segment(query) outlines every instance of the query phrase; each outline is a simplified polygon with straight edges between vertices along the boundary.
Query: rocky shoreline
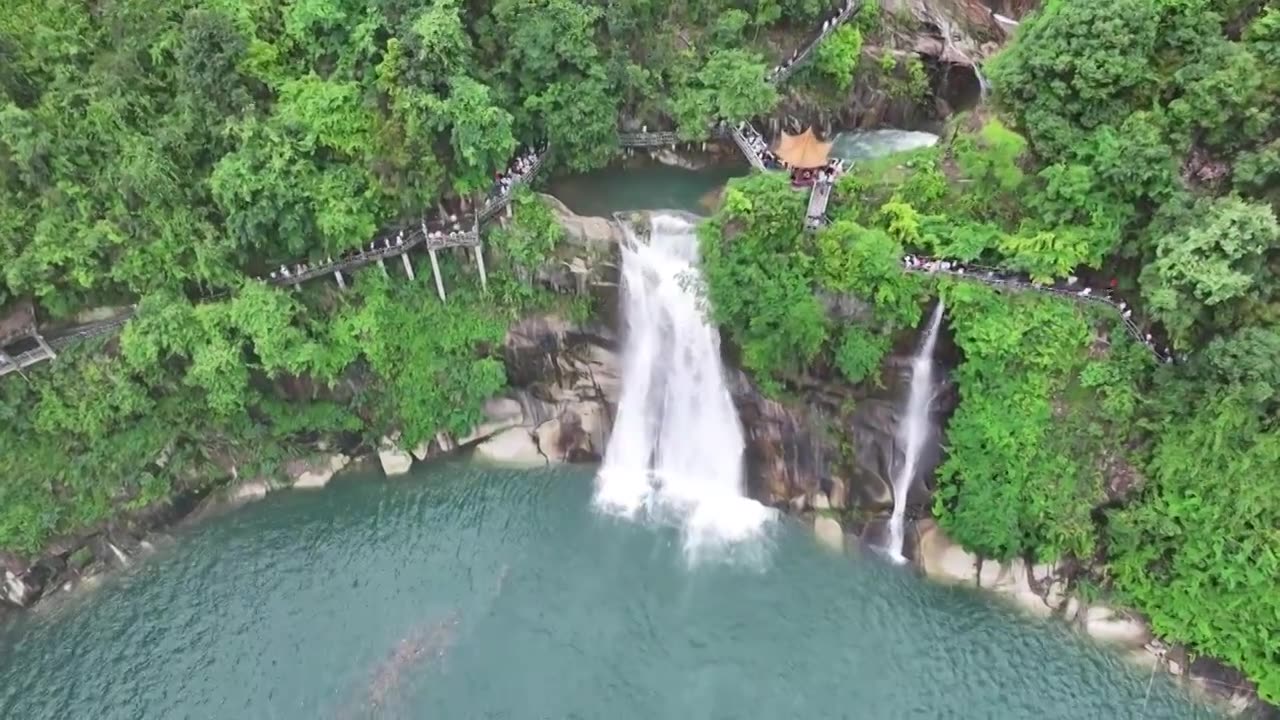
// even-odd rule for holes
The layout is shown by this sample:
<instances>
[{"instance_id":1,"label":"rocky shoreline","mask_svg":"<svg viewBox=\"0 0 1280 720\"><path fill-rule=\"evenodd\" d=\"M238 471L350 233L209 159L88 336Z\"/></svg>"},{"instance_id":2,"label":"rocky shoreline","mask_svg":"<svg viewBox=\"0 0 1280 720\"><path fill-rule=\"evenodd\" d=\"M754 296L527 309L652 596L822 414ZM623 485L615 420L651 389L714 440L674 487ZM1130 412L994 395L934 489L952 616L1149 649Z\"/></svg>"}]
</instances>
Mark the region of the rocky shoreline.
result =
<instances>
[{"instance_id":1,"label":"rocky shoreline","mask_svg":"<svg viewBox=\"0 0 1280 720\"><path fill-rule=\"evenodd\" d=\"M313 454L286 462L281 477L229 478L223 487L179 497L50 547L39 560L23 567L16 558L6 558L0 605L23 607L93 584L104 571L126 568L165 540L164 530L251 502L283 489L319 489L352 464L377 462L388 478L408 473L413 464L464 451L477 461L516 466L598 462L603 456L621 389L621 361L614 322L576 324L554 315L527 317L509 328L502 350L510 389L484 405L484 421L459 438L444 434L414 447L403 447L397 434L386 436L374 448L317 446ZM749 495L810 522L819 542L841 553L874 546L892 504L891 483L897 403L914 337L904 337L884 369L878 389L840 388L815 377L805 389L804 401L783 403L764 397L744 373L730 370L731 392L745 430ZM984 560L949 540L928 514L931 488L915 487L910 495L908 555L922 575L939 582L968 586L992 592L1032 615L1063 620L1098 642L1114 646L1140 666L1168 671L1200 696L1218 703L1235 716L1280 718L1280 711L1260 701L1245 676L1224 664L1158 641L1142 617L1086 598L1073 586L1075 567ZM617 247L624 234L618 220L579 216L547 197L568 236L556 259L536 271L537 280L561 293L596 294L601 317L612 318L617 284ZM866 310L847 299L831 298L827 309L846 319ZM946 386L934 424L940 429L956 400ZM931 469L940 459L927 458Z\"/></svg>"}]
</instances>

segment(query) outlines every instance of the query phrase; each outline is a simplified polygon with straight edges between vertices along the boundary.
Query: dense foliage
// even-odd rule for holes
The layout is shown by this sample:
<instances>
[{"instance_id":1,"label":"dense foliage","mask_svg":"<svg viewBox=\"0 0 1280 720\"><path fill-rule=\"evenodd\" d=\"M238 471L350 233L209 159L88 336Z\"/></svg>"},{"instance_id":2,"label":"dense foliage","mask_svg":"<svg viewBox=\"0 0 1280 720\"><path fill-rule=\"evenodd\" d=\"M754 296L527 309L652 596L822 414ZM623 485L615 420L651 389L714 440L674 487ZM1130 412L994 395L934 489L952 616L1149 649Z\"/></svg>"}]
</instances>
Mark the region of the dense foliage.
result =
<instances>
[{"instance_id":1,"label":"dense foliage","mask_svg":"<svg viewBox=\"0 0 1280 720\"><path fill-rule=\"evenodd\" d=\"M372 440L395 428L409 444L469 426L505 377L494 350L509 319L546 300L521 282L561 238L549 212L530 196L517 199L513 224L487 235L496 262L486 297L461 257L444 257L450 303L436 300L428 279L384 279L376 268L361 272L347 294L316 286L294 295L247 279L288 260L324 258L364 244L378 228L483 190L520 144L550 139L558 166L583 171L611 158L619 124L674 124L684 138L704 138L713 121L751 118L779 102L764 74L784 52L769 43L790 24L803 27L829 9L817 0L589 3L582 0L492 1L120 0L94 4L16 0L0 16L0 306L29 295L46 317L65 318L94 305L137 302L138 314L118 339L78 347L30 376L0 384L0 549L33 552L55 537L219 476L264 473L295 448L340 433ZM988 556L1081 560L1097 580L1150 616L1161 635L1240 665L1272 701L1280 697L1280 185L1280 8L1255 0L1049 0L989 66L996 111L956 123L940 146L861 165L838 182L827 228L803 231L804 199L779 175L763 174L732 183L720 212L700 229L712 310L764 388L783 393L815 366L839 373L849 383L872 382L894 342L918 324L930 294L942 297L961 359L953 372L962 400L948 427L948 457L939 472L935 515L953 537ZM1073 274L1118 290L1184 362L1164 368L1107 316L1058 300L1002 295L969 284L926 281L901 269L907 251L1002 267L1044 281ZM923 63L885 52L872 62L862 45L885 19L870 2L855 23L826 39L803 78L840 97L867 72L894 97L921 98L928 87Z\"/></svg>"},{"instance_id":2,"label":"dense foliage","mask_svg":"<svg viewBox=\"0 0 1280 720\"><path fill-rule=\"evenodd\" d=\"M1159 634L1244 668L1266 698L1280 701L1280 393L1280 116L1280 8L1246 0L1123 0L1107 3L1058 0L1024 21L1014 42L989 64L997 111L957 121L939 146L861 164L838 182L828 229L805 234L793 218L799 207L782 186L760 178L736 184L704 237L709 289L718 315L752 369L778 392L801 386L813 367L835 368L853 383L875 377L891 333L919 323L920 285L899 269L900 253L911 252L1023 272L1041 283L1076 275L1098 288L1113 285L1160 347L1169 346L1179 364L1161 365L1110 314L1058 299L997 293L968 283L939 283L961 361L952 373L962 399L947 427L947 456L938 474L935 514L952 537L989 557L1077 560L1105 587L1150 616ZM831 42L824 72L840 76L838 42ZM868 312L847 312L849 298L873 303Z\"/></svg>"},{"instance_id":3,"label":"dense foliage","mask_svg":"<svg viewBox=\"0 0 1280 720\"><path fill-rule=\"evenodd\" d=\"M586 170L613 156L618 121L674 123L689 137L703 137L713 120L746 118L771 108L777 93L763 79L776 49L761 32L786 20L803 32L825 7L814 0L765 0L744 5L726 0L671 6L632 1L603 5L572 0L503 0L477 7L452 0L336 2L257 0L121 0L95 5L17 0L0 17L0 312L15 298L32 297L46 320L66 318L95 305L138 303L138 313L118 340L76 349L24 382L15 375L0 383L0 549L34 551L52 536L99 522L123 504L140 505L233 471L242 476L272 466L286 450L338 432L373 438L395 429L411 444L473 423L481 401L506 381L493 352L509 319L542 300L527 281L561 237L550 213L530 196L517 198L514 223L490 230L490 293L483 297L457 257L442 257L451 300L441 305L428 279L409 282L363 271L345 295L314 286L297 295L249 281L284 262L323 259L366 244L378 230L451 200L484 192L520 144L549 140L559 166Z\"/></svg>"}]
</instances>

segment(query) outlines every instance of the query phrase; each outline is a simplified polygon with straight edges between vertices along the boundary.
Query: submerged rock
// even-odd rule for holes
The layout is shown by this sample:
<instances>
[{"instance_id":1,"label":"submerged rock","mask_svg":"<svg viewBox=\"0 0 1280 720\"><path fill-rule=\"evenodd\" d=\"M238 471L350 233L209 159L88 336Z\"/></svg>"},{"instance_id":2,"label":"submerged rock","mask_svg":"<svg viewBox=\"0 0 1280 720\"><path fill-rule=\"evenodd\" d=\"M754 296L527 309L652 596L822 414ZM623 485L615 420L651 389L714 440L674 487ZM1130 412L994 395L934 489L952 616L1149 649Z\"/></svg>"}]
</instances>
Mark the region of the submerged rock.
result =
<instances>
[{"instance_id":1,"label":"submerged rock","mask_svg":"<svg viewBox=\"0 0 1280 720\"><path fill-rule=\"evenodd\" d=\"M841 552L844 550L844 534L840 523L834 518L824 515L816 515L814 519L814 530L819 542L830 549Z\"/></svg>"}]
</instances>

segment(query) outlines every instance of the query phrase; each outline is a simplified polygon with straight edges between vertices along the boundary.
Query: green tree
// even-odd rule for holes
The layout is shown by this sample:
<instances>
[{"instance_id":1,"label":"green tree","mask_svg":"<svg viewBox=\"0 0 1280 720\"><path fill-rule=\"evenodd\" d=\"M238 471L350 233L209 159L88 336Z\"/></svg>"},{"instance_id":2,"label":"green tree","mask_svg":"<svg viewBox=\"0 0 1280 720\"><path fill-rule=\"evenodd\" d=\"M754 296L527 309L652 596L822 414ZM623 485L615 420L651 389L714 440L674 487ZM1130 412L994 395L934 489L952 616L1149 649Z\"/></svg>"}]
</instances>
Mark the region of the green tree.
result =
<instances>
[{"instance_id":1,"label":"green tree","mask_svg":"<svg viewBox=\"0 0 1280 720\"><path fill-rule=\"evenodd\" d=\"M702 67L685 85L678 88L671 102L671 112L676 119L682 136L692 139L706 138L710 128L718 119L736 123L766 113L776 104L778 97L774 88L765 81L766 64L759 55L737 49L715 49Z\"/></svg>"},{"instance_id":2,"label":"green tree","mask_svg":"<svg viewBox=\"0 0 1280 720\"><path fill-rule=\"evenodd\" d=\"M1155 243L1155 259L1142 271L1141 282L1143 295L1153 315L1167 327L1179 347L1187 347L1196 333L1238 327L1248 316L1252 309L1273 299L1276 289L1270 278L1267 259L1280 245L1280 228L1271 207L1233 198L1198 200L1189 215L1170 216Z\"/></svg>"},{"instance_id":3,"label":"green tree","mask_svg":"<svg viewBox=\"0 0 1280 720\"><path fill-rule=\"evenodd\" d=\"M843 25L826 37L818 47L814 67L834 81L838 88L844 90L850 87L860 60L863 41L862 36L857 28L847 25Z\"/></svg>"}]
</instances>

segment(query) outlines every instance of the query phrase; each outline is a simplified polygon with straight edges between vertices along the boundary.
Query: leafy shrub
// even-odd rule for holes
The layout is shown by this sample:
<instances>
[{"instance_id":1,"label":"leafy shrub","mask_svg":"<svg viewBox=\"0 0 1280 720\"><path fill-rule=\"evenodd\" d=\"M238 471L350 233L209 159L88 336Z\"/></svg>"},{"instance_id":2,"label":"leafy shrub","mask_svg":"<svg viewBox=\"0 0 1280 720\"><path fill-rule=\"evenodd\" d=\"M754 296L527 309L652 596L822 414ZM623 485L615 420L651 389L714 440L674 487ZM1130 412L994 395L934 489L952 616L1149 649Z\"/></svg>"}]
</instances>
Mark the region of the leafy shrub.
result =
<instances>
[{"instance_id":1,"label":"leafy shrub","mask_svg":"<svg viewBox=\"0 0 1280 720\"><path fill-rule=\"evenodd\" d=\"M832 79L841 90L846 89L851 85L860 60L862 44L862 36L857 28L847 25L843 25L826 37L817 49L815 66L818 70Z\"/></svg>"}]
</instances>

